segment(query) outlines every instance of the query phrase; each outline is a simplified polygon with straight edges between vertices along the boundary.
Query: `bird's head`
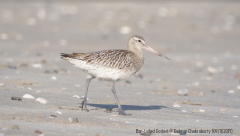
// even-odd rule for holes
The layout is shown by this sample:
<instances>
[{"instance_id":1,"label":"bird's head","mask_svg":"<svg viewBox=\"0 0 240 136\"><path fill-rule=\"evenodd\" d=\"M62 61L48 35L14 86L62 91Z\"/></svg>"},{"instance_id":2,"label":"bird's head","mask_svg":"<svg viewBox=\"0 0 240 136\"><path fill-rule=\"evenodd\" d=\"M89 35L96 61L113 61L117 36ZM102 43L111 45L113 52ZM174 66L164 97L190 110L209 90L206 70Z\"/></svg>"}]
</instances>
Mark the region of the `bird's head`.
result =
<instances>
[{"instance_id":1,"label":"bird's head","mask_svg":"<svg viewBox=\"0 0 240 136\"><path fill-rule=\"evenodd\" d=\"M159 56L161 56L165 58L170 60L169 58L164 55L160 53L159 53L147 45L146 44L144 39L143 38L143 37L136 35L133 36L129 39L128 48L132 48L135 47L133 48L138 49L140 50L144 48L145 49Z\"/></svg>"}]
</instances>

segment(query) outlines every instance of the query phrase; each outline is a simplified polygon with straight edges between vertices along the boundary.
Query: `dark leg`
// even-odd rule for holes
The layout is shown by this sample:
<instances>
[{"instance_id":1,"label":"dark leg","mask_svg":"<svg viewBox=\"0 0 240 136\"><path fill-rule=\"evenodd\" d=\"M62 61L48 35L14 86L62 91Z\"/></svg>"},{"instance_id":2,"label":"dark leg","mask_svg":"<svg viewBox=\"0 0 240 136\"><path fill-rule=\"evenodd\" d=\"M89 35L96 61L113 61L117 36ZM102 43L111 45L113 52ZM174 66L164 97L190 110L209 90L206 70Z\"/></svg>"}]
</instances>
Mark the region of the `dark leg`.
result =
<instances>
[{"instance_id":1,"label":"dark leg","mask_svg":"<svg viewBox=\"0 0 240 136\"><path fill-rule=\"evenodd\" d=\"M116 100L118 105L119 113L121 115L126 115L124 116L128 115L128 116L132 114L128 114L123 111L120 104L116 93L115 84L116 81L114 79L113 84L112 91Z\"/></svg>"},{"instance_id":2,"label":"dark leg","mask_svg":"<svg viewBox=\"0 0 240 136\"><path fill-rule=\"evenodd\" d=\"M86 111L90 111L87 109L86 103L87 105L87 97L89 84L91 80L95 78L96 77L90 77L92 78L88 78L86 82L86 89L84 99L81 104L82 106L82 110L84 110L84 107Z\"/></svg>"}]
</instances>

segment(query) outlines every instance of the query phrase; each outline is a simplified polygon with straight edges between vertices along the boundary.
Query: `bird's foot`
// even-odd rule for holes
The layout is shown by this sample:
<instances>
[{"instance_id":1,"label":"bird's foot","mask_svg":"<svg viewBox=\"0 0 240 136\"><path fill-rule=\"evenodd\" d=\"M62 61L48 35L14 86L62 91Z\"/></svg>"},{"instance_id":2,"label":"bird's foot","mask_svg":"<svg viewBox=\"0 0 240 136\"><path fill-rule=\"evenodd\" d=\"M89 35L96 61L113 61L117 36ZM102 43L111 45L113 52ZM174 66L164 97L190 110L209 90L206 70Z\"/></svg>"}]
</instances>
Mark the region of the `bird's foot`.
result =
<instances>
[{"instance_id":1,"label":"bird's foot","mask_svg":"<svg viewBox=\"0 0 240 136\"><path fill-rule=\"evenodd\" d=\"M86 110L88 112L90 111L88 110L86 105L87 103L87 98L84 97L84 99L81 103L82 106L82 110Z\"/></svg>"},{"instance_id":2,"label":"bird's foot","mask_svg":"<svg viewBox=\"0 0 240 136\"><path fill-rule=\"evenodd\" d=\"M122 109L119 109L119 115L129 116L133 115L131 114L125 113Z\"/></svg>"}]
</instances>

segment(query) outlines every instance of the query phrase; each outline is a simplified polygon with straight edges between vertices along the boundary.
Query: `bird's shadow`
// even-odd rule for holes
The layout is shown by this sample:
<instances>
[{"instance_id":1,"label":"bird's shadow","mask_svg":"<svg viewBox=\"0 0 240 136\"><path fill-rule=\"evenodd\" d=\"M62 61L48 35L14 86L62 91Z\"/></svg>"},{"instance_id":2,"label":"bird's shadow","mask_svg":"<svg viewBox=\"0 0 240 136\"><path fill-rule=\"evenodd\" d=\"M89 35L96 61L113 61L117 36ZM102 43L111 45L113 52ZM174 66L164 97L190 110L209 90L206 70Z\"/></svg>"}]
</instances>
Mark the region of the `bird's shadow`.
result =
<instances>
[{"instance_id":1,"label":"bird's shadow","mask_svg":"<svg viewBox=\"0 0 240 136\"><path fill-rule=\"evenodd\" d=\"M121 105L124 111L125 110L156 110L164 108L170 109L174 109L173 108L169 108L165 106L155 105L144 106L138 105ZM108 109L112 109L117 108L119 107L117 105L109 104L99 104L87 103L87 105L98 108ZM175 109L173 110L177 110L179 109Z\"/></svg>"}]
</instances>

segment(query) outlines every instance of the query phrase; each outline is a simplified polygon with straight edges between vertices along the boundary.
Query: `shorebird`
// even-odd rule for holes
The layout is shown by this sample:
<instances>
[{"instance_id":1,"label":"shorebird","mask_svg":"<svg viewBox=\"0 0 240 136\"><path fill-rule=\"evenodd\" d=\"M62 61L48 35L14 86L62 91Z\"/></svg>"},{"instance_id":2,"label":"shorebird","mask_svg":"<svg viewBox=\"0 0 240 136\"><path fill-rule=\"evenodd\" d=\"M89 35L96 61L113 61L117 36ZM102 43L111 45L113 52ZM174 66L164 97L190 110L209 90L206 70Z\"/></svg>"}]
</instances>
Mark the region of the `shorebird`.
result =
<instances>
[{"instance_id":1,"label":"shorebird","mask_svg":"<svg viewBox=\"0 0 240 136\"><path fill-rule=\"evenodd\" d=\"M169 58L164 55L160 53L159 53L147 45L146 44L144 39L140 36L135 35L130 38L128 42L128 46L127 50L120 49L108 50L104 50L96 52L86 53L73 53L71 54L61 53L61 58L65 59L66 60L85 71L86 72L92 76L86 80L86 89L84 98L81 104L83 109L85 108L86 111L88 111L86 104L87 104L87 97L89 84L92 79L97 78L104 80L111 81L113 82L112 89L113 94L118 105L119 113L121 115L131 115L124 112L120 104L117 96L115 87L116 81L124 80L134 74L140 70L144 63L144 57L141 49L145 49L150 51L153 53L163 57L170 60Z\"/></svg>"}]
</instances>

